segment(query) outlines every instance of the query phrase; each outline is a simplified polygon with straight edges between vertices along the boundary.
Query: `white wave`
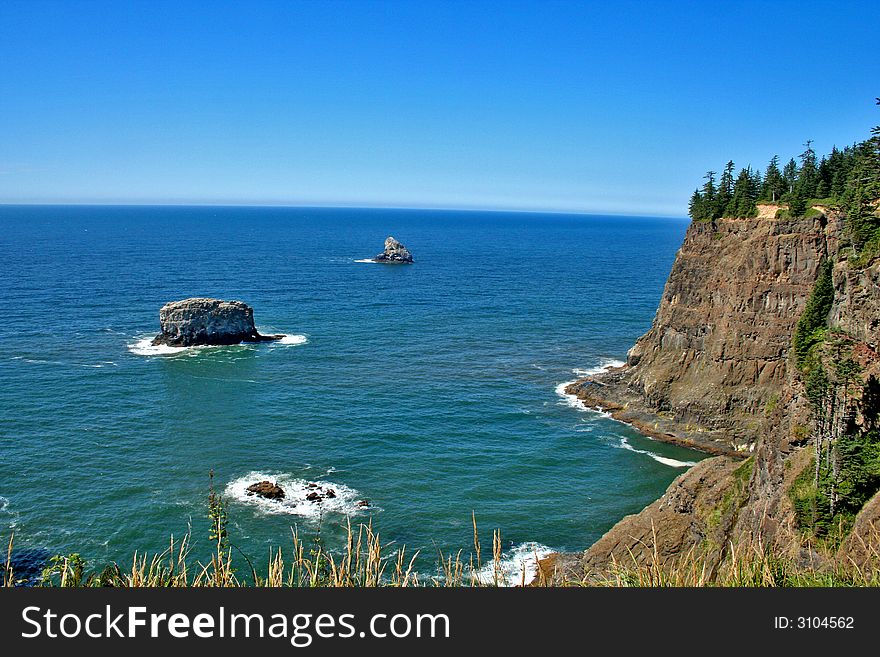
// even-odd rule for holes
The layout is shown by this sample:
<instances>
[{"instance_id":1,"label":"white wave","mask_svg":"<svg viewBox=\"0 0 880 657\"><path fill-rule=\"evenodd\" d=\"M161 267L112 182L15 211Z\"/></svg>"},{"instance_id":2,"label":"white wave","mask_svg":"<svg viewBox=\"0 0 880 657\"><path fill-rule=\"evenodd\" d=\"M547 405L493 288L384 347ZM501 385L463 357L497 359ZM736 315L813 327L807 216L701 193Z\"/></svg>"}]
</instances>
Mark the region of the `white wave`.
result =
<instances>
[{"instance_id":1,"label":"white wave","mask_svg":"<svg viewBox=\"0 0 880 657\"><path fill-rule=\"evenodd\" d=\"M579 381L576 379L561 383L555 387L555 392L561 399L560 404L566 405L580 411L587 411L604 417L613 419L610 413L599 408L588 407L583 401L575 395L565 391L568 386Z\"/></svg>"},{"instance_id":2,"label":"white wave","mask_svg":"<svg viewBox=\"0 0 880 657\"><path fill-rule=\"evenodd\" d=\"M575 369L571 371L580 378L564 382L558 384L555 388L555 392L561 399L560 403L581 411L591 411L610 418L610 413L605 412L600 409L591 408L585 405L582 400L573 394L566 393L565 389L570 385L577 382L581 377L591 376L600 373L609 369L619 367L626 364L618 360L605 358L601 360L599 365L588 369Z\"/></svg>"},{"instance_id":3,"label":"white wave","mask_svg":"<svg viewBox=\"0 0 880 657\"><path fill-rule=\"evenodd\" d=\"M515 546L507 552L503 553L499 564L498 581L496 582L495 562L491 561L485 564L477 574L478 579L482 584L505 586L518 586L530 584L537 575L537 561L556 551L546 546L535 542L526 542Z\"/></svg>"},{"instance_id":4,"label":"white wave","mask_svg":"<svg viewBox=\"0 0 880 657\"><path fill-rule=\"evenodd\" d=\"M177 347L165 345L152 345L152 338L144 338L138 340L134 343L127 345L129 351L135 355L146 356L169 356L182 354L186 353L193 354L200 350L207 349L219 349L225 347L221 345L203 345L184 347ZM294 334L286 334L280 339L269 344L275 344L291 346L304 344L308 342L308 338L304 335ZM251 343L241 343L244 344L253 344Z\"/></svg>"},{"instance_id":5,"label":"white wave","mask_svg":"<svg viewBox=\"0 0 880 657\"><path fill-rule=\"evenodd\" d=\"M555 387L555 392L562 400L560 403L567 405L578 410L590 410L577 396L566 392L566 388L570 385L577 382L577 379L574 380L566 381L559 384Z\"/></svg>"},{"instance_id":6,"label":"white wave","mask_svg":"<svg viewBox=\"0 0 880 657\"><path fill-rule=\"evenodd\" d=\"M572 373L579 377L585 377L595 375L610 369L621 367L626 363L619 360L606 358L601 360L599 365L588 369L573 369Z\"/></svg>"},{"instance_id":7,"label":"white wave","mask_svg":"<svg viewBox=\"0 0 880 657\"><path fill-rule=\"evenodd\" d=\"M660 463L671 467L682 468L695 466L698 463L691 461L682 461L675 459L661 456L651 451L638 449L630 445L627 438L623 437L620 441L618 447L624 449L637 453L646 455Z\"/></svg>"},{"instance_id":8,"label":"white wave","mask_svg":"<svg viewBox=\"0 0 880 657\"><path fill-rule=\"evenodd\" d=\"M251 472L246 475L230 481L225 490L226 496L240 503L254 507L267 514L287 514L315 520L328 513L336 513L349 516L361 513L382 510L372 505L368 507L359 507L358 503L363 497L359 492L345 485L323 480L311 481L288 474L270 474L258 472ZM274 482L285 490L285 498L281 500L271 500L247 493L247 487L255 483L268 480ZM314 502L305 499L309 493L325 491L333 489L336 497Z\"/></svg>"},{"instance_id":9,"label":"white wave","mask_svg":"<svg viewBox=\"0 0 880 657\"><path fill-rule=\"evenodd\" d=\"M0 512L6 512L8 508L9 504L9 502L8 498L7 498L0 496Z\"/></svg>"},{"instance_id":10,"label":"white wave","mask_svg":"<svg viewBox=\"0 0 880 657\"><path fill-rule=\"evenodd\" d=\"M379 264L373 259L357 259L353 262L360 263L368 263Z\"/></svg>"},{"instance_id":11,"label":"white wave","mask_svg":"<svg viewBox=\"0 0 880 657\"><path fill-rule=\"evenodd\" d=\"M197 349L199 347L174 347L166 345L152 345L152 338L143 338L132 344L128 344L128 350L135 355L146 356L161 356L174 355L184 353L193 349Z\"/></svg>"},{"instance_id":12,"label":"white wave","mask_svg":"<svg viewBox=\"0 0 880 657\"><path fill-rule=\"evenodd\" d=\"M304 344L308 342L308 339L305 335L287 334L279 340L272 344L287 345L299 345Z\"/></svg>"}]
</instances>

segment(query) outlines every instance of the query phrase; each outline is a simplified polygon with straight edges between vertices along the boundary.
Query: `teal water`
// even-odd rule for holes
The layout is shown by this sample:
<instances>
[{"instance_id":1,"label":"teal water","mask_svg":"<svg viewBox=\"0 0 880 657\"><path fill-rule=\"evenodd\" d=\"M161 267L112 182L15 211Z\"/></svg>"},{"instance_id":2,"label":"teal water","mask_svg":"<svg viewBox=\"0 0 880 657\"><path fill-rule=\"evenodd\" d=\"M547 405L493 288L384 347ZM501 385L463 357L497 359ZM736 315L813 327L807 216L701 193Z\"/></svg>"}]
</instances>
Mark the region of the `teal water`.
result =
<instances>
[{"instance_id":1,"label":"teal water","mask_svg":"<svg viewBox=\"0 0 880 657\"><path fill-rule=\"evenodd\" d=\"M129 559L134 549L154 551L191 529L197 552L207 550L205 510L210 468L229 504L231 540L260 565L271 545L288 547L291 525L307 535L318 527L332 546L347 515L357 522L373 518L385 541L423 551L419 569L432 573L438 552L470 547L472 510L490 545L492 528L500 528L510 562L535 549L582 550L622 517L655 500L676 475L702 455L645 438L627 426L576 406L557 389L579 372L618 362L651 321L687 222L678 219L404 210L169 207L24 207L0 206L0 382L0 538L15 530L17 547L52 553L78 551L94 563ZM251 303L260 330L288 334L290 342L157 353L140 342L158 332L158 309L164 302L190 296L213 296ZM338 497L326 505L257 503L240 492L261 474L280 479L295 499L309 480L337 489ZM408 246L418 262L410 267L356 262L378 252L389 233ZM373 506L360 510L354 503L366 497Z\"/></svg>"}]
</instances>

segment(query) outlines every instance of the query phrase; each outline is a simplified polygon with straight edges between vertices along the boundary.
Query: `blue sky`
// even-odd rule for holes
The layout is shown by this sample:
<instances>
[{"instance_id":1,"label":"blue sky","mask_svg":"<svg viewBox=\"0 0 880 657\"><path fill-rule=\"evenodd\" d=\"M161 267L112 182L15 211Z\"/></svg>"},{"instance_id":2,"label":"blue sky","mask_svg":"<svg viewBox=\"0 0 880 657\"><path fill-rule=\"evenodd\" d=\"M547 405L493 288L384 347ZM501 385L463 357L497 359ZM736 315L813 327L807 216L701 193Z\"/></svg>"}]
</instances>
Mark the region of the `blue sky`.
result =
<instances>
[{"instance_id":1,"label":"blue sky","mask_svg":"<svg viewBox=\"0 0 880 657\"><path fill-rule=\"evenodd\" d=\"M819 153L865 138L880 118L873 97L880 95L880 56L876 45L877 5L872 2L501 2L46 2L0 1L0 202L239 203L451 207L684 215L688 197L707 169L718 169L728 160L763 167L775 152L786 158L801 152L804 140L812 138Z\"/></svg>"}]
</instances>

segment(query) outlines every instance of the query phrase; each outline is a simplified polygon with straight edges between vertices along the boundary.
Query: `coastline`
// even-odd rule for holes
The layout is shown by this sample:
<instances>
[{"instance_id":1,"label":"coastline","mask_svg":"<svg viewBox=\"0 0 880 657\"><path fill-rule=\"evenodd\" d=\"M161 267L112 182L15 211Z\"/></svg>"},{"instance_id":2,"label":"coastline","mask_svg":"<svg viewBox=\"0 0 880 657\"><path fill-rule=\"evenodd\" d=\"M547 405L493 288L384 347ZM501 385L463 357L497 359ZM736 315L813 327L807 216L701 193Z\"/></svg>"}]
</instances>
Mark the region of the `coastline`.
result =
<instances>
[{"instance_id":1,"label":"coastline","mask_svg":"<svg viewBox=\"0 0 880 657\"><path fill-rule=\"evenodd\" d=\"M587 409L608 414L611 418L631 426L644 435L652 439L703 452L715 456L728 456L743 459L749 456L748 452L733 448L723 432L710 430L690 424L682 424L669 417L664 417L649 409L638 395L626 388L625 375L629 368L628 364L618 367L612 367L579 379L565 387L564 393L576 396Z\"/></svg>"}]
</instances>

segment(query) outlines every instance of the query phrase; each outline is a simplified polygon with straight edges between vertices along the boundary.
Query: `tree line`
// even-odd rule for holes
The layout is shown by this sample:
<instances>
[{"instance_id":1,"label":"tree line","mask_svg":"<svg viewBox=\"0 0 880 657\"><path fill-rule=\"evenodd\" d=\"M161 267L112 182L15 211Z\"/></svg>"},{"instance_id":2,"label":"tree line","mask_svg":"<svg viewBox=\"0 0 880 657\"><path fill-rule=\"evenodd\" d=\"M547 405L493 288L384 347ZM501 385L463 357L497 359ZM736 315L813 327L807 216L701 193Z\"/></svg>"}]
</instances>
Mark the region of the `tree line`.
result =
<instances>
[{"instance_id":1,"label":"tree line","mask_svg":"<svg viewBox=\"0 0 880 657\"><path fill-rule=\"evenodd\" d=\"M814 202L820 200L825 204L837 206L846 211L854 244L860 246L877 237L880 223L876 216L872 202L880 197L880 125L872 129L870 137L864 141L841 149L834 147L830 154L819 158L810 141L806 142L804 151L781 166L779 156L775 154L763 172L750 166L736 171L734 161L728 161L719 175L716 171L707 171L702 187L695 189L689 203L689 216L696 221L709 221L724 217L753 217L757 215L757 204L763 202L779 202L787 204L789 214L796 217L803 216Z\"/></svg>"}]
</instances>

